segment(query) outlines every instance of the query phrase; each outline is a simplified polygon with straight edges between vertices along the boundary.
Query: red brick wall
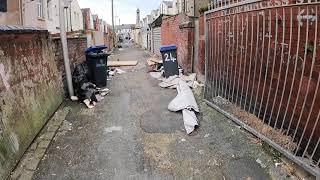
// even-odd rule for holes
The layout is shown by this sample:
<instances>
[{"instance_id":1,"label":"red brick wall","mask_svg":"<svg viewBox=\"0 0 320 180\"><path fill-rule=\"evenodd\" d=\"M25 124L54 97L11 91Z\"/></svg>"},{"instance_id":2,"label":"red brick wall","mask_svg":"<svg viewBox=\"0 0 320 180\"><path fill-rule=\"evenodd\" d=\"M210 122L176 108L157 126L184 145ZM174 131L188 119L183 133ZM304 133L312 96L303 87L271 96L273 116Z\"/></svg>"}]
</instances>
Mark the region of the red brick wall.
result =
<instances>
[{"instance_id":1,"label":"red brick wall","mask_svg":"<svg viewBox=\"0 0 320 180\"><path fill-rule=\"evenodd\" d=\"M177 45L177 52L178 60L180 67L184 69L185 71L190 72L192 71L192 65L193 47L192 49L194 42L194 28L192 24L190 24L186 23L190 21L189 17L183 14L167 18L162 21L161 30L162 39L161 41L162 45L168 45L173 44Z\"/></svg>"},{"instance_id":2,"label":"red brick wall","mask_svg":"<svg viewBox=\"0 0 320 180\"><path fill-rule=\"evenodd\" d=\"M105 39L105 45L109 46L108 47L108 51L112 50L113 46L113 41L112 34L106 34L104 35Z\"/></svg>"},{"instance_id":3,"label":"red brick wall","mask_svg":"<svg viewBox=\"0 0 320 180\"><path fill-rule=\"evenodd\" d=\"M74 68L79 64L85 61L85 54L84 52L87 47L87 39L85 38L68 38L68 47L70 62L71 72L73 72ZM67 85L66 87L65 69L64 66L63 53L60 38L58 38L53 40L54 42L55 61L56 61L58 68L59 74L61 75L65 89L66 89Z\"/></svg>"},{"instance_id":4,"label":"red brick wall","mask_svg":"<svg viewBox=\"0 0 320 180\"><path fill-rule=\"evenodd\" d=\"M199 34L198 51L198 61L195 62L195 72L200 75L204 75L205 73L205 30L204 21L204 17L202 14L199 18Z\"/></svg>"},{"instance_id":5,"label":"red brick wall","mask_svg":"<svg viewBox=\"0 0 320 180\"><path fill-rule=\"evenodd\" d=\"M0 33L0 103L1 101L0 110L0 163L0 179L7 179L7 177L25 151L42 128L43 126L60 105L63 99L60 76L59 76L56 63L54 59L53 45L48 32L39 31L33 32L23 32L23 29L19 33L11 32Z\"/></svg>"},{"instance_id":6,"label":"red brick wall","mask_svg":"<svg viewBox=\"0 0 320 180\"><path fill-rule=\"evenodd\" d=\"M83 19L84 29L87 30L91 29L90 26L90 18L92 18L91 16L90 9L83 9L82 11Z\"/></svg>"}]
</instances>

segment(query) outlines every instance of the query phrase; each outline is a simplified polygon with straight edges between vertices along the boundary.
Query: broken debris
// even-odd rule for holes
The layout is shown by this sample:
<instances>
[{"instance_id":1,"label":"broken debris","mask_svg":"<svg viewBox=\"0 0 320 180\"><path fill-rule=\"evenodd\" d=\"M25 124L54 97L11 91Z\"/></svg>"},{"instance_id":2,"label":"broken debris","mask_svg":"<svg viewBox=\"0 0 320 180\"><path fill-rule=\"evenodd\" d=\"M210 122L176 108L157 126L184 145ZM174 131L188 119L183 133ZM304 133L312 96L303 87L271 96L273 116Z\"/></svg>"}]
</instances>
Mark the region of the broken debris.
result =
<instances>
[{"instance_id":1,"label":"broken debris","mask_svg":"<svg viewBox=\"0 0 320 180\"><path fill-rule=\"evenodd\" d=\"M160 87L165 88L176 89L177 85L180 80L185 81L188 85L189 87L194 88L203 87L204 85L196 81L196 74L194 73L187 76L188 75L184 75L181 71L179 76L177 75L171 76L168 78L164 78L163 75L163 71L159 72L151 72L149 73L151 77L160 81L162 81L159 85Z\"/></svg>"},{"instance_id":2,"label":"broken debris","mask_svg":"<svg viewBox=\"0 0 320 180\"><path fill-rule=\"evenodd\" d=\"M107 63L108 67L112 67L127 66L136 66L138 63L138 61L108 61Z\"/></svg>"},{"instance_id":3,"label":"broken debris","mask_svg":"<svg viewBox=\"0 0 320 180\"><path fill-rule=\"evenodd\" d=\"M105 133L110 133L120 131L122 131L123 128L120 126L114 126L106 128L105 129Z\"/></svg>"},{"instance_id":4,"label":"broken debris","mask_svg":"<svg viewBox=\"0 0 320 180\"><path fill-rule=\"evenodd\" d=\"M76 66L75 70L73 74L73 83L75 90L75 92L76 96L72 97L72 100L80 100L90 109L95 107L97 102L101 101L104 97L110 93L110 90L106 88L107 89L102 89L97 87L96 85L89 81L92 79L90 76L87 63L85 62L81 64L77 66Z\"/></svg>"},{"instance_id":5,"label":"broken debris","mask_svg":"<svg viewBox=\"0 0 320 180\"><path fill-rule=\"evenodd\" d=\"M197 82L195 73L188 75L184 75L182 69L179 69L179 75L171 76L167 78L164 78L163 61L159 60L155 57L153 57L149 59L148 58L147 63L149 67L149 73L152 78L162 81L159 85L162 89L163 88L177 89L178 94L174 100L172 100L168 106L168 110L175 112L182 111L185 129L189 135L199 126L198 121L196 114L199 110L198 106L195 99L192 91L190 88L202 87L203 85Z\"/></svg>"},{"instance_id":6,"label":"broken debris","mask_svg":"<svg viewBox=\"0 0 320 180\"><path fill-rule=\"evenodd\" d=\"M187 83L181 80L178 83L177 89L178 93L177 97L173 100L172 100L168 106L168 109L175 112L180 111L185 109L190 110L194 110L195 112L199 112L199 108L197 104L194 96L192 91L188 85L187 84Z\"/></svg>"},{"instance_id":7,"label":"broken debris","mask_svg":"<svg viewBox=\"0 0 320 180\"><path fill-rule=\"evenodd\" d=\"M127 72L125 71L124 71L118 68L111 68L108 72L109 77L112 77L118 74L121 75L121 74L125 74Z\"/></svg>"},{"instance_id":8,"label":"broken debris","mask_svg":"<svg viewBox=\"0 0 320 180\"><path fill-rule=\"evenodd\" d=\"M192 91L185 81L181 80L179 80L177 88L178 93L177 97L173 100L172 100L168 106L168 109L173 112L182 111L183 115L183 118L185 129L189 135L190 134L199 126L197 118L195 112L199 112L199 109Z\"/></svg>"},{"instance_id":9,"label":"broken debris","mask_svg":"<svg viewBox=\"0 0 320 180\"><path fill-rule=\"evenodd\" d=\"M189 134L190 134L199 126L197 118L195 112L190 110L184 109L183 111L182 109L183 115L183 117L185 129L188 135Z\"/></svg>"}]
</instances>

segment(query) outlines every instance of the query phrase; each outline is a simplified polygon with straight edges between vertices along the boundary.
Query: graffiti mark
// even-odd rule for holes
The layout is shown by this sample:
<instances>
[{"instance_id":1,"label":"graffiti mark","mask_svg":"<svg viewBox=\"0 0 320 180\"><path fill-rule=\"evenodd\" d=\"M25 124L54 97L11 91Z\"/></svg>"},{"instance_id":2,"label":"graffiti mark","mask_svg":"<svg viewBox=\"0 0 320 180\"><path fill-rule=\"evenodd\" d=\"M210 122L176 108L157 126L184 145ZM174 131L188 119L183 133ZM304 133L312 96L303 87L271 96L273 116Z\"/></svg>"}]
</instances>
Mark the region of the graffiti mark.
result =
<instances>
[{"instance_id":1,"label":"graffiti mark","mask_svg":"<svg viewBox=\"0 0 320 180\"><path fill-rule=\"evenodd\" d=\"M308 20L312 22L315 22L317 17L316 15L304 15L305 10L303 10L305 9L301 10L297 16L297 19L299 23L299 26L303 26L303 20Z\"/></svg>"},{"instance_id":2,"label":"graffiti mark","mask_svg":"<svg viewBox=\"0 0 320 180\"><path fill-rule=\"evenodd\" d=\"M8 73L5 73L5 68L3 64L0 64L0 75L4 84L5 87L7 91L8 90L10 89L9 79L10 75L8 71Z\"/></svg>"}]
</instances>

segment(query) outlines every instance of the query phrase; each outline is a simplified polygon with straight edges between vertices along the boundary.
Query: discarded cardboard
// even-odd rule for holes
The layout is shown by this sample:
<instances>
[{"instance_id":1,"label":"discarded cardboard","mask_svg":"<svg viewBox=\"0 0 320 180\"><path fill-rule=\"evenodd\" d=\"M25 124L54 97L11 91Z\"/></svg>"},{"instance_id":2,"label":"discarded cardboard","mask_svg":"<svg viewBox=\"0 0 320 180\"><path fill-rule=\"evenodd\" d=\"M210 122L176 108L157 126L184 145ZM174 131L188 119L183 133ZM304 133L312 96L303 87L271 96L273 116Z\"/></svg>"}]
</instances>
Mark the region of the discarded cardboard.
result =
<instances>
[{"instance_id":1,"label":"discarded cardboard","mask_svg":"<svg viewBox=\"0 0 320 180\"><path fill-rule=\"evenodd\" d=\"M152 66L158 64L156 62L149 60L147 60L147 62L148 66Z\"/></svg>"},{"instance_id":2,"label":"discarded cardboard","mask_svg":"<svg viewBox=\"0 0 320 180\"><path fill-rule=\"evenodd\" d=\"M162 64L164 62L160 59L156 58L152 57L153 58L149 58L148 61L150 61L156 63Z\"/></svg>"},{"instance_id":3,"label":"discarded cardboard","mask_svg":"<svg viewBox=\"0 0 320 180\"><path fill-rule=\"evenodd\" d=\"M107 65L110 67L114 67L125 66L136 66L138 63L138 61L108 61Z\"/></svg>"}]
</instances>

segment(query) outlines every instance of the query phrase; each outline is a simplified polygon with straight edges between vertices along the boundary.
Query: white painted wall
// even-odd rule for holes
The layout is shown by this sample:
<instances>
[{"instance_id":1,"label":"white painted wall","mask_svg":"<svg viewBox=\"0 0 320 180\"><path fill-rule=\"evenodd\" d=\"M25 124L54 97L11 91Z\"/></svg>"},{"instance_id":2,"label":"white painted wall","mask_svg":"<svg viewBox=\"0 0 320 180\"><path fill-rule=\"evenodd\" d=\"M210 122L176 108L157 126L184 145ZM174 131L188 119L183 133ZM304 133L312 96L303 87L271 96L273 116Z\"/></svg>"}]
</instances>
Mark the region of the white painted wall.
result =
<instances>
[{"instance_id":1,"label":"white painted wall","mask_svg":"<svg viewBox=\"0 0 320 180\"><path fill-rule=\"evenodd\" d=\"M67 31L69 32L73 31L77 31L82 30L84 29L83 24L83 18L81 9L79 5L78 0L73 0L67 11L68 23ZM70 19L70 15L71 13L71 17Z\"/></svg>"},{"instance_id":2,"label":"white painted wall","mask_svg":"<svg viewBox=\"0 0 320 180\"><path fill-rule=\"evenodd\" d=\"M173 9L174 15L179 14L181 12L180 9L181 6L180 3L181 0L173 0Z\"/></svg>"},{"instance_id":3,"label":"white painted wall","mask_svg":"<svg viewBox=\"0 0 320 180\"><path fill-rule=\"evenodd\" d=\"M23 0L23 8L22 6L23 12L23 25L26 26L36 27L38 28L47 29L47 0L41 0L42 2L42 9L43 13L42 17L39 17L38 15L37 2L39 1L35 0Z\"/></svg>"},{"instance_id":4,"label":"white painted wall","mask_svg":"<svg viewBox=\"0 0 320 180\"><path fill-rule=\"evenodd\" d=\"M59 0L51 0L49 1L48 2L48 16L47 27L49 32L53 34L60 33L59 9Z\"/></svg>"},{"instance_id":5,"label":"white painted wall","mask_svg":"<svg viewBox=\"0 0 320 180\"><path fill-rule=\"evenodd\" d=\"M65 16L66 30L67 32L83 30L84 29L83 24L83 19L82 12L78 3L78 0L73 0L69 7L65 12ZM61 32L60 31L59 8L59 0L49 0L47 6L47 28L49 32L53 34ZM46 1L48 0L43 0Z\"/></svg>"},{"instance_id":6,"label":"white painted wall","mask_svg":"<svg viewBox=\"0 0 320 180\"><path fill-rule=\"evenodd\" d=\"M100 31L94 31L92 32L93 36L93 44L97 46L99 45L103 45L105 44L104 37L104 33Z\"/></svg>"},{"instance_id":7,"label":"white painted wall","mask_svg":"<svg viewBox=\"0 0 320 180\"><path fill-rule=\"evenodd\" d=\"M94 23L91 11L90 14L90 29L93 30L94 28Z\"/></svg>"},{"instance_id":8,"label":"white painted wall","mask_svg":"<svg viewBox=\"0 0 320 180\"><path fill-rule=\"evenodd\" d=\"M194 13L195 4L194 4L196 0L174 0L173 3L173 11L174 15L181 13L184 11L188 16L192 16L196 15Z\"/></svg>"},{"instance_id":9,"label":"white painted wall","mask_svg":"<svg viewBox=\"0 0 320 180\"><path fill-rule=\"evenodd\" d=\"M174 15L174 9L170 7L166 6L168 5L163 2L162 1L159 8L160 14L169 15Z\"/></svg>"}]
</instances>

